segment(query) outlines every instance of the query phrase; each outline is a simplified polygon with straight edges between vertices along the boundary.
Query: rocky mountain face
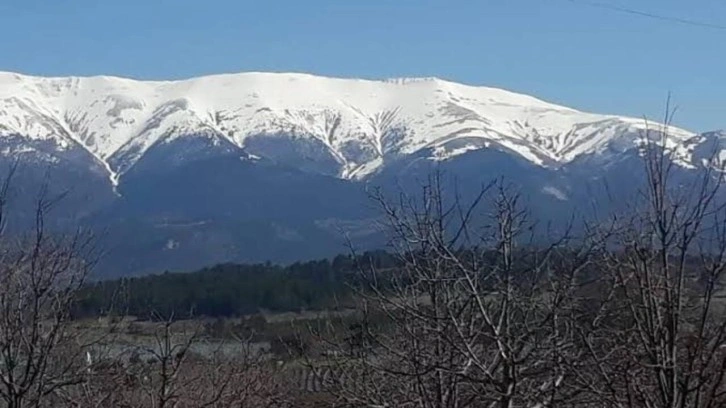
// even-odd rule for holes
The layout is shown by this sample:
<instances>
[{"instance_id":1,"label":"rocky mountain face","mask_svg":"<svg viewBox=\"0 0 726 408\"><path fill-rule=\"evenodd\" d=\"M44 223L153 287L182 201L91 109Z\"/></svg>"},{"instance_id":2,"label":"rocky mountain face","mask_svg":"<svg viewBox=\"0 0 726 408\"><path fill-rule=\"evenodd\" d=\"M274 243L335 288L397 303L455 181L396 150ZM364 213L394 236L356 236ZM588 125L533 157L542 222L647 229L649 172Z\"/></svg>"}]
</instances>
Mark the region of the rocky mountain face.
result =
<instances>
[{"instance_id":1,"label":"rocky mountain face","mask_svg":"<svg viewBox=\"0 0 726 408\"><path fill-rule=\"evenodd\" d=\"M344 252L342 232L365 246L380 245L374 212L366 198L366 187L413 188L434 169L441 169L463 192L473 191L482 183L502 175L520 188L541 217L560 218L633 188L641 167L638 147L651 124L639 119L585 113L500 89L468 86L433 78L380 81L327 78L301 74L250 73L204 77L181 81L149 82L110 77L68 78L42 78L0 72L0 167L20 162L13 191L17 229L33 217L29 205L34 189L47 179L53 191L68 194L54 211L53 222L60 228L81 224L103 231L107 255L99 273L108 275L153 272L167 269L184 270L222 261L289 261ZM665 142L682 172L697 170L705 157L720 149L726 134L719 132L699 134L671 127Z\"/></svg>"}]
</instances>

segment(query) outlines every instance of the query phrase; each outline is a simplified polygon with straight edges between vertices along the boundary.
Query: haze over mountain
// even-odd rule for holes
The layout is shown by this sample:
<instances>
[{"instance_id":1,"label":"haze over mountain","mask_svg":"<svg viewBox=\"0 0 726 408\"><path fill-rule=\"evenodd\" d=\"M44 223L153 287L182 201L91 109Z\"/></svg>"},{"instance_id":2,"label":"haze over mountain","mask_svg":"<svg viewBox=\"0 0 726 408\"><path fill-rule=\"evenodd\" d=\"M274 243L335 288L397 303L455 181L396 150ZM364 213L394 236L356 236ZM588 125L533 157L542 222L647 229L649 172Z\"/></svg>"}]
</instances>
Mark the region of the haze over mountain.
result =
<instances>
[{"instance_id":1,"label":"haze over mountain","mask_svg":"<svg viewBox=\"0 0 726 408\"><path fill-rule=\"evenodd\" d=\"M638 146L649 124L642 119L587 113L496 88L474 87L432 78L395 79L383 81L329 78L304 74L252 73L208 76L181 81L146 82L114 77L45 78L0 72L0 151L4 165L21 160L18 214L30 216L23 197L48 174L54 191L72 190L54 218L60 225L85 224L108 231L107 273L138 273L166 269L191 269L218 261L283 261L329 255L342 251L341 229L371 246L376 242L371 220L375 216L365 198L364 186L412 186L436 167L457 178L465 191L473 191L478 184L502 175L520 187L543 216L561 216L596 199L589 187L608 180L621 189L631 186L638 159ZM719 149L726 134L719 132L699 134L671 127L666 144L684 173L698 168L715 143Z\"/></svg>"}]
</instances>

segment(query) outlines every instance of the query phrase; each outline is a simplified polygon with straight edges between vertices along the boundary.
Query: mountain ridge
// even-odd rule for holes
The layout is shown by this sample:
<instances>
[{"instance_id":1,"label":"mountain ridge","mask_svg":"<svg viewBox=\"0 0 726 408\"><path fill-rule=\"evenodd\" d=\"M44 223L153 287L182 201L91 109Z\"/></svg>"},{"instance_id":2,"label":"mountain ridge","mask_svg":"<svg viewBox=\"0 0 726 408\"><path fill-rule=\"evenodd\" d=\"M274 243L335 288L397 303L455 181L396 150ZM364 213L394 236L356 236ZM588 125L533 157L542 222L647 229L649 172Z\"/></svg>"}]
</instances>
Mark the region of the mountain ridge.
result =
<instances>
[{"instance_id":1,"label":"mountain ridge","mask_svg":"<svg viewBox=\"0 0 726 408\"><path fill-rule=\"evenodd\" d=\"M55 143L60 151L74 144L88 151L106 170L113 186L152 148L188 137L207 139L212 144L230 144L251 155L281 162L302 161L292 165L343 178L364 179L395 158L412 154L423 149L433 149L433 160L445 160L467 151L496 146L508 149L539 165L557 165L603 149L626 134L624 148L630 148L646 126L645 120L619 116L588 113L544 101L538 98L497 88L465 85L437 78L396 78L384 80L332 78L302 73L249 73L211 75L175 81L144 81L112 76L71 77L42 77L0 72L0 137L12 135ZM670 132L673 146L683 146L695 133L672 127Z\"/></svg>"}]
</instances>

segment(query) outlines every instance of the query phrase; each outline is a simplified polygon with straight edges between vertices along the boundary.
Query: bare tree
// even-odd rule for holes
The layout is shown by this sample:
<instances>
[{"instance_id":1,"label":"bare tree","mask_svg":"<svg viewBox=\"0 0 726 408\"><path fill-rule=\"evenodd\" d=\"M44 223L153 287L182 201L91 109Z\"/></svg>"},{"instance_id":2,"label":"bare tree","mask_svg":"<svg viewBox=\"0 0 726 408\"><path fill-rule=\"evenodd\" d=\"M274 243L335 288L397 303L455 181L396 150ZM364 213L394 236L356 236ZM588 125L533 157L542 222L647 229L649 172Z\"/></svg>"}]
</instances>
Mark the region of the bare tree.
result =
<instances>
[{"instance_id":1,"label":"bare tree","mask_svg":"<svg viewBox=\"0 0 726 408\"><path fill-rule=\"evenodd\" d=\"M94 236L81 231L70 234L53 234L46 226L46 216L64 195L51 196L47 180L37 198L32 233L21 235L0 234L0 406L11 408L38 407L164 407L284 407L287 402L283 392L271 378L275 373L247 339L238 339L236 354L230 357L209 346L209 356L198 356L193 349L204 343L197 322L177 322L173 315L167 319L157 319L156 331L149 347L140 346L142 354L148 357L146 362L130 362L113 350L123 346L110 335L119 323L111 323L105 328L97 324L86 325L72 319L73 307L88 280L98 254ZM0 231L4 232L12 180L16 167L12 167L9 175L0 186Z\"/></svg>"},{"instance_id":2,"label":"bare tree","mask_svg":"<svg viewBox=\"0 0 726 408\"><path fill-rule=\"evenodd\" d=\"M4 234L0 240L0 399L10 408L43 406L56 391L84 382L87 367L83 363L84 338L75 335L70 329L69 315L77 290L84 284L93 264L95 250L93 236L80 232L68 235L50 234L45 225L45 216L58 201L59 197L50 197L46 182L42 187L36 203L34 229L32 233L21 238ZM7 217L7 205L12 177L17 167L13 166L4 182L0 194L0 222L3 232Z\"/></svg>"},{"instance_id":3,"label":"bare tree","mask_svg":"<svg viewBox=\"0 0 726 408\"><path fill-rule=\"evenodd\" d=\"M372 265L361 265L360 272L364 286L360 291L364 336L371 346L365 354L345 355L345 344L330 340L336 330L328 331L327 342L339 344L333 358L326 358L317 366L335 364L349 375L328 381L328 388L342 404L354 406L445 407L489 406L496 407L531 407L552 406L570 397L567 392L574 390L563 387L567 365L579 356L570 316L576 308L576 291L593 252L600 244L581 237L575 238L568 226L556 234L550 230L540 237L515 188L500 180L484 186L468 206L455 194L446 195L441 175L437 173L428 181L418 199L401 194L395 205L379 191L373 197L384 213L392 249L401 264L393 271L380 270Z\"/></svg>"},{"instance_id":4,"label":"bare tree","mask_svg":"<svg viewBox=\"0 0 726 408\"><path fill-rule=\"evenodd\" d=\"M590 371L580 371L581 386L588 391L595 406L671 408L726 407L726 328L725 309L717 299L723 283L723 272L726 267L726 210L723 193L723 165L714 153L697 176L681 178L674 163L681 159L668 144L668 128L672 112L668 110L664 126L646 129L643 146L645 187L630 214L616 218L617 232L611 238L616 251L603 252L602 279L608 283L610 295L602 297L593 320L580 328L583 345L588 350Z\"/></svg>"}]
</instances>

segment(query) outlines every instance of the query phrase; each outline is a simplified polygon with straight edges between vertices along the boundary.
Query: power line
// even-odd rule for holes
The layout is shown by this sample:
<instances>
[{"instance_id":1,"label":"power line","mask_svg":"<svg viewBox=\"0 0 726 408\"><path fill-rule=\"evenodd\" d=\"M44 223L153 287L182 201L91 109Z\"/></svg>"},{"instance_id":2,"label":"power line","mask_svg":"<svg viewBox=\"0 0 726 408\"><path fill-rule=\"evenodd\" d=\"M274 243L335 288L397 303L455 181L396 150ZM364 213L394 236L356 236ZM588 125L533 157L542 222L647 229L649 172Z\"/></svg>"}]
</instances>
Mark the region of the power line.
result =
<instances>
[{"instance_id":1,"label":"power line","mask_svg":"<svg viewBox=\"0 0 726 408\"><path fill-rule=\"evenodd\" d=\"M726 31L726 25L723 25L695 20L676 17L667 16L619 6L598 1L584 0L567 0L571 3L585 5L618 12L665 21L706 28Z\"/></svg>"}]
</instances>

